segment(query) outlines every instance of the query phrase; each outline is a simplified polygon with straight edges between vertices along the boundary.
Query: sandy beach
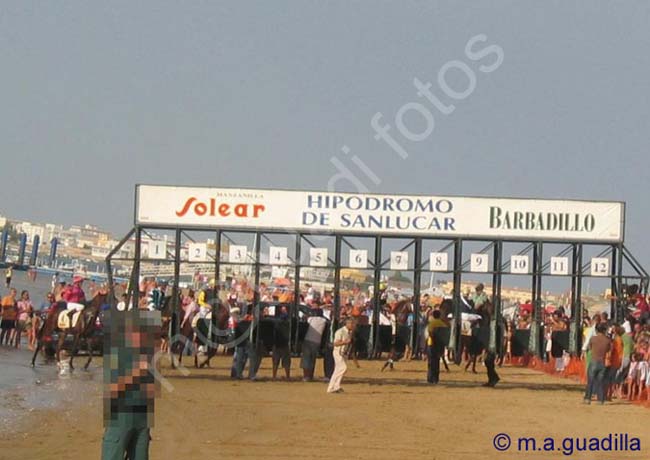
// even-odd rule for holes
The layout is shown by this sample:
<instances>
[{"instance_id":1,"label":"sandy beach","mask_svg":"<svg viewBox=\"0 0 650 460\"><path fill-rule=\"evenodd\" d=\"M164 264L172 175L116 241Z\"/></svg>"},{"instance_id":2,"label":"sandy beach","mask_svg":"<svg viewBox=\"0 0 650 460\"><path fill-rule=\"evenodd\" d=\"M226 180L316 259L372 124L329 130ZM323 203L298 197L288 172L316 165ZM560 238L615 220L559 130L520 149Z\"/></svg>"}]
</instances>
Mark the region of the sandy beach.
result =
<instances>
[{"instance_id":1,"label":"sandy beach","mask_svg":"<svg viewBox=\"0 0 650 460\"><path fill-rule=\"evenodd\" d=\"M496 452L493 446L493 437L499 433L506 433L514 440L519 437L555 438L605 436L611 433L627 433L640 438L642 451L635 453L574 453L572 458L647 458L648 431L639 427L648 420L648 409L618 401L603 406L582 404L582 387L569 380L545 375L528 369L509 367L501 369L502 381L496 389L482 388L484 374L472 375L453 365L450 373L441 373L441 385L431 387L424 384L425 363L397 363L395 371L380 373L380 362L360 362L362 369L350 368L344 384L345 394L326 395L324 383L270 381L270 360L265 358L260 372L262 382L234 381L229 379L230 358L218 357L211 369L197 370L192 368L187 376L164 366L163 373L174 391L162 390L157 406L151 446L151 459L196 458L336 458L373 459L406 458L421 459L563 458L562 452L517 453L515 443L509 452ZM51 458L83 459L98 458L102 434L102 410L99 386L65 410L40 409L27 413L15 427L18 434L3 434L0 438L0 459ZM93 365L99 367L101 362L97 358Z\"/></svg>"}]
</instances>

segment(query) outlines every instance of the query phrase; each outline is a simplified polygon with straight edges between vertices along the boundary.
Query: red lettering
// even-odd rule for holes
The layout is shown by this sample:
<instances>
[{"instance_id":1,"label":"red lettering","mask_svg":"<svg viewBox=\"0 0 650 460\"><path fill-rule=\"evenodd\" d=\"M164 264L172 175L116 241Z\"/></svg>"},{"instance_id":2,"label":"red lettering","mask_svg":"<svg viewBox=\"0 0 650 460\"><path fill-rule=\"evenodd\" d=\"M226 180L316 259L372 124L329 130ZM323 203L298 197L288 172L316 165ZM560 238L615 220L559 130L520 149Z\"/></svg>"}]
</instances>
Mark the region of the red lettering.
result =
<instances>
[{"instance_id":1,"label":"red lettering","mask_svg":"<svg viewBox=\"0 0 650 460\"><path fill-rule=\"evenodd\" d=\"M207 210L207 205L204 203L197 203L195 206L195 212L198 216L202 216L206 214Z\"/></svg>"},{"instance_id":2,"label":"red lettering","mask_svg":"<svg viewBox=\"0 0 650 460\"><path fill-rule=\"evenodd\" d=\"M195 197L190 197L179 211L175 212L178 217L184 217L191 210L198 216L204 216L207 214L210 216L216 216L217 214L222 217L226 217L233 214L237 217L246 218L250 216L257 219L261 213L265 211L265 206L260 204L251 204L241 203L233 205L225 203L218 204L215 198L211 198L208 202L201 202Z\"/></svg>"},{"instance_id":3,"label":"red lettering","mask_svg":"<svg viewBox=\"0 0 650 460\"><path fill-rule=\"evenodd\" d=\"M195 197L191 197L191 198L187 200L184 206L181 210L176 212L177 217L182 217L186 215L191 206L193 202L197 200L197 198Z\"/></svg>"},{"instance_id":4,"label":"red lettering","mask_svg":"<svg viewBox=\"0 0 650 460\"><path fill-rule=\"evenodd\" d=\"M248 206L244 204L239 204L235 206L234 211L236 216L239 217L247 217L247 212Z\"/></svg>"}]
</instances>

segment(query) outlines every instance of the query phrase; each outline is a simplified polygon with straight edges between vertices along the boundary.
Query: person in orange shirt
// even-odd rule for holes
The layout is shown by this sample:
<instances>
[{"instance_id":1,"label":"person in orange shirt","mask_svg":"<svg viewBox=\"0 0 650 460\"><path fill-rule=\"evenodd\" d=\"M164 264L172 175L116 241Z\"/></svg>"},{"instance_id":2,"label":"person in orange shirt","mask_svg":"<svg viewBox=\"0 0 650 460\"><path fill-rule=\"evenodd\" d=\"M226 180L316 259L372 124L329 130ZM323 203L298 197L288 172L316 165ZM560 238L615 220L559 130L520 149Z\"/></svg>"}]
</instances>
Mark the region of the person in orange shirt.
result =
<instances>
[{"instance_id":1,"label":"person in orange shirt","mask_svg":"<svg viewBox=\"0 0 650 460\"><path fill-rule=\"evenodd\" d=\"M0 324L1 331L0 336L0 345L11 343L15 333L17 314L17 307L16 298L17 292L15 288L11 288L9 294L3 298L1 302L2 314L2 320Z\"/></svg>"},{"instance_id":2,"label":"person in orange shirt","mask_svg":"<svg viewBox=\"0 0 650 460\"><path fill-rule=\"evenodd\" d=\"M623 359L623 344L622 335L626 332L621 326L614 326L613 331L612 346L610 355L610 359L608 364L606 377L607 391L607 400L611 400L617 386L616 383L616 376L619 369L621 368Z\"/></svg>"}]
</instances>

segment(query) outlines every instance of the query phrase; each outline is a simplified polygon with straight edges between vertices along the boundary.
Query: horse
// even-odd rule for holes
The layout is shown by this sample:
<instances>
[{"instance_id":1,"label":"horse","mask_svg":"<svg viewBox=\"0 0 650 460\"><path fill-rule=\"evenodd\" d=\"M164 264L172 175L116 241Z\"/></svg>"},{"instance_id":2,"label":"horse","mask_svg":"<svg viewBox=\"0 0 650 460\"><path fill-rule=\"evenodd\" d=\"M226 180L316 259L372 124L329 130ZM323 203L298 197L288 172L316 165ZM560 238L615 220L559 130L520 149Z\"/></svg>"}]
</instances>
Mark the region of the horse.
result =
<instances>
[{"instance_id":1,"label":"horse","mask_svg":"<svg viewBox=\"0 0 650 460\"><path fill-rule=\"evenodd\" d=\"M170 327L172 322L173 314L173 303L171 302L172 298L171 296L166 296L163 301L163 304L161 310L161 324L160 347L160 351L164 353L169 351L169 335Z\"/></svg>"},{"instance_id":2,"label":"horse","mask_svg":"<svg viewBox=\"0 0 650 460\"><path fill-rule=\"evenodd\" d=\"M73 361L79 346L83 338L85 343L88 355L88 359L83 370L87 370L92 359L92 348L91 343L95 330L95 324L101 311L101 307L107 303L107 293L99 291L91 301L85 303L85 308L81 313L75 325L67 328L58 328L58 321L59 315L64 311L66 306L65 302L59 302L51 309L37 335L37 345L31 361L31 366L34 367L36 358L43 345L43 338L50 336L55 332L59 332L59 337L56 349L56 357L57 363L60 362L60 352L63 347L67 335L72 334L74 338L72 348L70 355L70 370L74 369L73 365Z\"/></svg>"},{"instance_id":3,"label":"horse","mask_svg":"<svg viewBox=\"0 0 650 460\"><path fill-rule=\"evenodd\" d=\"M210 361L217 353L218 344L216 342L217 337L219 336L218 332L227 330L230 313L228 308L218 301L212 304L212 311L207 318L212 324L212 331L205 333L199 330L196 314L181 325L178 335L172 344L171 353L178 353L178 365L182 365L182 358L188 343L192 345L193 350L194 364L196 368L202 368L205 366L210 366ZM206 360L199 365L198 360L198 348L201 344L207 347ZM175 362L171 362L175 367ZM214 318L211 316L215 314Z\"/></svg>"},{"instance_id":4,"label":"horse","mask_svg":"<svg viewBox=\"0 0 650 460\"><path fill-rule=\"evenodd\" d=\"M469 357L465 367L465 371L469 370L470 364L472 367L472 373L476 373L476 363L478 356L482 354L486 347L483 345L486 341L485 338L489 343L490 326L490 322L494 312L494 307L489 299L485 303L475 309L475 314L480 315L480 319L474 320L472 328L472 334L469 341Z\"/></svg>"}]
</instances>

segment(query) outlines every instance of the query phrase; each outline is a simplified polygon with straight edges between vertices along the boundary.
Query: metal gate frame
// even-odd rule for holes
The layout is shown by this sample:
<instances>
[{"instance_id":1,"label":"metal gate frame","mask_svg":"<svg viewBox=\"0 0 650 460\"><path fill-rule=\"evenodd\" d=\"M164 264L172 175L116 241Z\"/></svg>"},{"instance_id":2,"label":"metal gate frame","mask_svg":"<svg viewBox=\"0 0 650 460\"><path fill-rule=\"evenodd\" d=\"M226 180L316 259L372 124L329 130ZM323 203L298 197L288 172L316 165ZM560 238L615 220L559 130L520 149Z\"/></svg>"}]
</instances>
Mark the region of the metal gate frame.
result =
<instances>
[{"instance_id":1,"label":"metal gate frame","mask_svg":"<svg viewBox=\"0 0 650 460\"><path fill-rule=\"evenodd\" d=\"M531 276L535 331L531 330L530 350L541 356L542 329L538 327L542 316L542 278L550 276L563 276L571 278L571 303L570 352L576 354L580 349L580 333L582 314L582 282L590 265L583 263L583 248L590 246L607 247L599 256L611 255L610 274L604 278L610 278L613 297L611 302L614 321L621 321L625 316L624 286L628 280L638 280L640 291L647 294L650 278L642 266L622 243L606 244L599 242L511 239L443 238L402 235L386 236L351 233L310 233L289 231L212 228L185 226L134 226L106 257L106 264L110 291L114 293L113 262L126 261L133 263L129 286L128 297L136 307L139 302L139 282L142 262L174 262L173 310L178 312L178 281L180 277L181 242L184 232L215 232L216 254L214 262L215 278L215 298L218 293L222 261L221 254L223 233L253 234L255 239L255 257L253 262L243 264L254 266L255 289L254 294L254 305L259 302L260 267L273 264L260 264L260 241L263 236L276 234L296 236L294 270L295 275L293 315L297 315L300 290L301 269L310 266L301 264L301 248L303 239L313 246L308 237L312 235L335 237L335 255L327 269L334 269L334 311L332 333L337 327L340 305L341 248L345 238L374 238L375 253L374 262L368 269L374 272L374 289L371 346L377 346L380 304L379 293L382 267L387 262L382 259L382 242L386 239L396 238L412 240L406 247L414 245L415 259L409 272L413 271L414 313L412 344L415 350L419 339L421 278L423 271L422 246L423 241L448 242L443 251L453 246L453 268L439 273L453 274L453 290L454 316L450 346L456 350L458 357L460 350L460 322L461 284L465 274L478 274L467 270L470 260L464 260L463 246L464 242L484 242L488 244L480 253L492 250L493 258L492 270L479 275L492 275L492 301L495 308L495 314L491 325L490 346L491 351L501 352L500 329L502 322L502 275L515 275L506 271L510 262L503 263L503 243L529 243L521 254L532 251L532 271L523 276ZM149 230L170 231L175 233L174 254L169 254L174 260L147 259L142 257L142 236ZM545 273L551 262L543 263L543 253L545 244L564 245L568 246L556 256L570 256L571 264L569 275L552 275ZM131 259L114 257L132 237L135 237L135 257ZM627 275L623 272L624 261L633 269L633 275Z\"/></svg>"}]
</instances>

